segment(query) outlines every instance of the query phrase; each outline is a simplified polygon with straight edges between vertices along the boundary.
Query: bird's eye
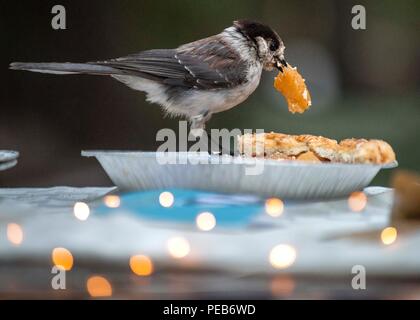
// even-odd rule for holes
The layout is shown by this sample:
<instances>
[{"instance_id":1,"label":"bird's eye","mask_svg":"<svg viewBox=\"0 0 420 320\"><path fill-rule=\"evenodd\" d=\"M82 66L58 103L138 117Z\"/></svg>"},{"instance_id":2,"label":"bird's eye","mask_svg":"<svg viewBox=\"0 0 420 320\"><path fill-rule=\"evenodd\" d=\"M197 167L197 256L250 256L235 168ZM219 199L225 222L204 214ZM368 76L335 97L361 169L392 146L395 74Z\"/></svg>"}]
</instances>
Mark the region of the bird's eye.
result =
<instances>
[{"instance_id":1,"label":"bird's eye","mask_svg":"<svg viewBox=\"0 0 420 320\"><path fill-rule=\"evenodd\" d=\"M270 45L269 49L272 51L276 51L277 47L276 47L275 43L272 42Z\"/></svg>"}]
</instances>

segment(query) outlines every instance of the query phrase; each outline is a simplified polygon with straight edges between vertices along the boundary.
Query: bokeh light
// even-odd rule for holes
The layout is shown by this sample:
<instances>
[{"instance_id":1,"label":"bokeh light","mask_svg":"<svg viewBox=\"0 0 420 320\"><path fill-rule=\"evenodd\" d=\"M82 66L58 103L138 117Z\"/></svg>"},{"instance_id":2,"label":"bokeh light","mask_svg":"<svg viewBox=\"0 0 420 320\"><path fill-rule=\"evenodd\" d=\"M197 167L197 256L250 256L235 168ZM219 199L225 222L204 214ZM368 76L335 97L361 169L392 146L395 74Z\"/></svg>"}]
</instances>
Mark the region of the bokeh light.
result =
<instances>
[{"instance_id":1,"label":"bokeh light","mask_svg":"<svg viewBox=\"0 0 420 320\"><path fill-rule=\"evenodd\" d=\"M385 245L389 245L395 242L397 238L397 229L393 227L388 227L384 229L383 229L381 233L381 240Z\"/></svg>"},{"instance_id":2,"label":"bokeh light","mask_svg":"<svg viewBox=\"0 0 420 320\"><path fill-rule=\"evenodd\" d=\"M296 285L294 279L291 277L287 275L280 275L271 279L270 286L271 293L275 296L281 297L288 296L293 293L294 290Z\"/></svg>"},{"instance_id":3,"label":"bokeh light","mask_svg":"<svg viewBox=\"0 0 420 320\"><path fill-rule=\"evenodd\" d=\"M290 267L295 261L297 255L296 251L292 246L285 244L280 244L276 246L270 251L269 258L269 260L271 264L274 268L280 269L284 269Z\"/></svg>"},{"instance_id":4,"label":"bokeh light","mask_svg":"<svg viewBox=\"0 0 420 320\"><path fill-rule=\"evenodd\" d=\"M214 215L212 213L208 212L203 212L199 214L198 214L196 218L196 224L198 228L199 229L203 231L209 231L213 229L216 225L216 219Z\"/></svg>"},{"instance_id":5,"label":"bokeh light","mask_svg":"<svg viewBox=\"0 0 420 320\"><path fill-rule=\"evenodd\" d=\"M367 204L367 197L365 193L363 192L357 191L352 193L351 193L348 199L348 203L349 207L352 211L359 212L365 209L365 208Z\"/></svg>"},{"instance_id":6,"label":"bokeh light","mask_svg":"<svg viewBox=\"0 0 420 320\"><path fill-rule=\"evenodd\" d=\"M10 242L11 243L16 246L19 246L23 241L23 236L24 236L22 227L19 225L15 223L9 223L7 226L7 237Z\"/></svg>"},{"instance_id":7,"label":"bokeh light","mask_svg":"<svg viewBox=\"0 0 420 320\"><path fill-rule=\"evenodd\" d=\"M167 208L171 207L174 203L174 195L170 192L164 191L166 192L162 192L159 196L159 202L161 205L162 206Z\"/></svg>"},{"instance_id":8,"label":"bokeh light","mask_svg":"<svg viewBox=\"0 0 420 320\"><path fill-rule=\"evenodd\" d=\"M112 208L117 208L120 206L121 202L121 200L119 196L115 195L108 195L104 197L104 203L107 207Z\"/></svg>"},{"instance_id":9,"label":"bokeh light","mask_svg":"<svg viewBox=\"0 0 420 320\"><path fill-rule=\"evenodd\" d=\"M267 214L273 217L278 217L282 215L284 208L284 204L282 200L278 198L270 198L266 200L265 205L265 210Z\"/></svg>"},{"instance_id":10,"label":"bokeh light","mask_svg":"<svg viewBox=\"0 0 420 320\"><path fill-rule=\"evenodd\" d=\"M188 255L190 251L190 245L188 241L185 238L181 237L173 237L168 240L167 244L167 248L169 253L172 257L177 258L177 259L182 258Z\"/></svg>"},{"instance_id":11,"label":"bokeh light","mask_svg":"<svg viewBox=\"0 0 420 320\"><path fill-rule=\"evenodd\" d=\"M91 297L108 297L112 295L112 287L109 281L105 278L101 276L91 276L87 281L87 290Z\"/></svg>"},{"instance_id":12,"label":"bokeh light","mask_svg":"<svg viewBox=\"0 0 420 320\"><path fill-rule=\"evenodd\" d=\"M142 255L135 255L131 257L130 258L129 264L133 273L140 276L148 276L152 274L154 269L152 261L148 256Z\"/></svg>"},{"instance_id":13,"label":"bokeh light","mask_svg":"<svg viewBox=\"0 0 420 320\"><path fill-rule=\"evenodd\" d=\"M76 218L82 221L86 221L90 214L90 209L88 205L86 203L82 202L76 202L74 206L74 214Z\"/></svg>"},{"instance_id":14,"label":"bokeh light","mask_svg":"<svg viewBox=\"0 0 420 320\"><path fill-rule=\"evenodd\" d=\"M54 248L52 252L52 261L54 265L68 271L72 269L74 259L70 251L65 248L59 247L58 248Z\"/></svg>"}]
</instances>

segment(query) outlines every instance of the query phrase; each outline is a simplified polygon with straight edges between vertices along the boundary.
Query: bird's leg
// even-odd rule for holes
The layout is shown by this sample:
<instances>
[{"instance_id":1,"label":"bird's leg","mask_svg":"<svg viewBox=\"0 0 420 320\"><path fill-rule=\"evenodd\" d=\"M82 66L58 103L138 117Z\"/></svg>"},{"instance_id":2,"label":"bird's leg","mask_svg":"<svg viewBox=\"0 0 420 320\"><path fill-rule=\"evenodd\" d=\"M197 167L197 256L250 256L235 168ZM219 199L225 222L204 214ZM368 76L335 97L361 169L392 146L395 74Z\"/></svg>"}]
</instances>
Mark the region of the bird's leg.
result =
<instances>
[{"instance_id":1,"label":"bird's leg","mask_svg":"<svg viewBox=\"0 0 420 320\"><path fill-rule=\"evenodd\" d=\"M233 155L231 151L224 148L221 141L215 141L205 128L205 124L211 117L211 115L207 110L204 114L191 118L191 122L190 133L194 138L201 137L205 133L207 137L207 145L209 154L212 154L213 152L218 153ZM218 146L216 150L212 150L212 146Z\"/></svg>"},{"instance_id":2,"label":"bird's leg","mask_svg":"<svg viewBox=\"0 0 420 320\"><path fill-rule=\"evenodd\" d=\"M205 126L206 122L210 119L211 115L208 115L208 112L204 113L197 116L191 117L190 122L191 120L190 133L193 137L201 137L205 130Z\"/></svg>"}]
</instances>

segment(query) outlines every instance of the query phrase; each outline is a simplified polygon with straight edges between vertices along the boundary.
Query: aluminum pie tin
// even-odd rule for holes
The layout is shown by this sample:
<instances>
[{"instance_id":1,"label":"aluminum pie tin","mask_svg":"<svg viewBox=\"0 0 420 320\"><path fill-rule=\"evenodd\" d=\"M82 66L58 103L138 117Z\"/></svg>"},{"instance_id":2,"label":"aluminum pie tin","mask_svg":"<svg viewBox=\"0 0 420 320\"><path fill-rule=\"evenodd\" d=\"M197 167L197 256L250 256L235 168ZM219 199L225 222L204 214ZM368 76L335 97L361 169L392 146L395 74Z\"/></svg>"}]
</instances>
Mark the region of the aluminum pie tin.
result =
<instances>
[{"instance_id":1,"label":"aluminum pie tin","mask_svg":"<svg viewBox=\"0 0 420 320\"><path fill-rule=\"evenodd\" d=\"M0 163L0 171L3 171L11 168L15 166L16 166L17 162L17 160L11 160L13 161L1 162Z\"/></svg>"},{"instance_id":2,"label":"aluminum pie tin","mask_svg":"<svg viewBox=\"0 0 420 320\"><path fill-rule=\"evenodd\" d=\"M0 163L7 162L17 159L19 156L19 152L15 151L7 150L0 150Z\"/></svg>"},{"instance_id":3,"label":"aluminum pie tin","mask_svg":"<svg viewBox=\"0 0 420 320\"><path fill-rule=\"evenodd\" d=\"M122 191L146 190L172 188L195 189L222 193L251 194L266 197L278 197L286 199L326 199L347 196L354 191L361 190L367 186L381 169L393 168L397 166L397 162L385 165L360 164L324 163L308 163L296 161L281 161L224 155L210 155L206 153L184 152L170 152L164 153L133 151L82 151L82 156L96 158L116 186Z\"/></svg>"}]
</instances>

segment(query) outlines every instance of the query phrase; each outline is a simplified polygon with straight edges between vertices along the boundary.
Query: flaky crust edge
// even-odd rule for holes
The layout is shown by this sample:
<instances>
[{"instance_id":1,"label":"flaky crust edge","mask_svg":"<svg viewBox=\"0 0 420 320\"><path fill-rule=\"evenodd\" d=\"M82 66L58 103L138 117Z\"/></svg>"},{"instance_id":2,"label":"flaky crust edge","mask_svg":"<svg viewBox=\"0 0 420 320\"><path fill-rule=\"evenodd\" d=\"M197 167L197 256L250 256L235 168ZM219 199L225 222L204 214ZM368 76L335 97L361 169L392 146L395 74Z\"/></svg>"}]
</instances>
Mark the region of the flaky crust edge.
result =
<instances>
[{"instance_id":1,"label":"flaky crust edge","mask_svg":"<svg viewBox=\"0 0 420 320\"><path fill-rule=\"evenodd\" d=\"M238 137L238 149L240 154L243 155L262 158L291 160L305 152L311 151L320 158L327 161L345 163L380 164L386 164L396 161L395 153L390 145L386 141L375 139L356 139L358 138L345 139L339 142L322 136L307 135L290 135L279 133L270 132L270 133L245 134Z\"/></svg>"}]
</instances>

